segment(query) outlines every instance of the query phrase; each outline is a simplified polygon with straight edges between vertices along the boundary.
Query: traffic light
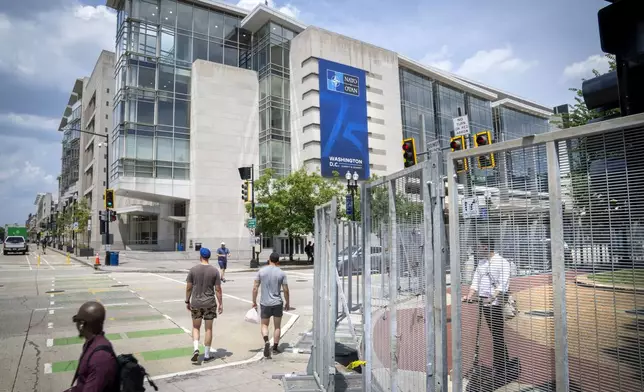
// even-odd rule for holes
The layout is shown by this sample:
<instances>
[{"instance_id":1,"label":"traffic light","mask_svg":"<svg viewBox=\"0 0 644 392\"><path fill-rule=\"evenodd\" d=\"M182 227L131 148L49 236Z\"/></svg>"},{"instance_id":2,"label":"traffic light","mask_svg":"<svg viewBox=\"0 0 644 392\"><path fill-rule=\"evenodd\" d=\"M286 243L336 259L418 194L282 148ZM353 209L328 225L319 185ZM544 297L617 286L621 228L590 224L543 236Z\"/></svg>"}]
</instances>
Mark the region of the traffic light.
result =
<instances>
[{"instance_id":1,"label":"traffic light","mask_svg":"<svg viewBox=\"0 0 644 392\"><path fill-rule=\"evenodd\" d=\"M248 181L244 181L241 186L241 197L244 202L246 202L250 201L249 194L251 193L249 192L250 182Z\"/></svg>"},{"instance_id":2,"label":"traffic light","mask_svg":"<svg viewBox=\"0 0 644 392\"><path fill-rule=\"evenodd\" d=\"M404 167L407 168L417 164L417 158L415 146L415 142L413 138L408 138L403 140L402 149L403 149Z\"/></svg>"},{"instance_id":3,"label":"traffic light","mask_svg":"<svg viewBox=\"0 0 644 392\"><path fill-rule=\"evenodd\" d=\"M485 155L477 156L477 164L479 169L487 169L495 167L495 158L493 153ZM492 143L491 132L489 131L483 131L478 133L474 137L474 143L475 147L483 146L488 145Z\"/></svg>"},{"instance_id":4,"label":"traffic light","mask_svg":"<svg viewBox=\"0 0 644 392\"><path fill-rule=\"evenodd\" d=\"M105 208L106 210L113 209L115 205L115 197L114 190L112 189L106 189L104 195Z\"/></svg>"},{"instance_id":5,"label":"traffic light","mask_svg":"<svg viewBox=\"0 0 644 392\"><path fill-rule=\"evenodd\" d=\"M466 140L464 134L459 136L455 136L451 138L450 143L451 152L463 150L467 148L466 144ZM456 160L455 164L456 172L458 173L467 172L468 168L468 162L467 158Z\"/></svg>"},{"instance_id":6,"label":"traffic light","mask_svg":"<svg viewBox=\"0 0 644 392\"><path fill-rule=\"evenodd\" d=\"M108 211L109 215L109 221L111 222L115 222L117 220L117 216L115 211Z\"/></svg>"}]
</instances>

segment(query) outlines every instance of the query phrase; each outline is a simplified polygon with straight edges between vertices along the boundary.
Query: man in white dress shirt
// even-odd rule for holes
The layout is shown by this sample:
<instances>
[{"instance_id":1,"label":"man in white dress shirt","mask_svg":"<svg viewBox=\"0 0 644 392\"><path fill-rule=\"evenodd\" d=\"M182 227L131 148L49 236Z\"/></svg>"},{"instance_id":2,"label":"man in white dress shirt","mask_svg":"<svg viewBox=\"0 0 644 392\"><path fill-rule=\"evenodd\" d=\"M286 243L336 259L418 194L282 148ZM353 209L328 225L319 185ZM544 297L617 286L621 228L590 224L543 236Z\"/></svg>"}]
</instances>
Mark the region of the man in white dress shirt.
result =
<instances>
[{"instance_id":1,"label":"man in white dress shirt","mask_svg":"<svg viewBox=\"0 0 644 392\"><path fill-rule=\"evenodd\" d=\"M482 311L493 338L493 366L495 374L504 374L509 360L504 334L504 305L507 300L509 288L509 281L511 273L511 264L504 258L495 252L493 241L487 237L482 237L478 240L476 256L480 261L474 272L472 283L468 294L463 297L463 301L471 301L477 293L483 307Z\"/></svg>"}]
</instances>

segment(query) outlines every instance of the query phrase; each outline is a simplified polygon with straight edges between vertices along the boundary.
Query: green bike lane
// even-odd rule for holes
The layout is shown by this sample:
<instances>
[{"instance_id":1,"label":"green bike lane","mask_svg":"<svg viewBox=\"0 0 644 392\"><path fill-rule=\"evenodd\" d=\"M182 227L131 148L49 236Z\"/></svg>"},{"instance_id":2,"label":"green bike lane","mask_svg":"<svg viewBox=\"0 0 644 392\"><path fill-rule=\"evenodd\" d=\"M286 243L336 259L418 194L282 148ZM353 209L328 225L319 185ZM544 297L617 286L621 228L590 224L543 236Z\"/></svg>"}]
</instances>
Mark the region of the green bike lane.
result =
<instances>
[{"instance_id":1,"label":"green bike lane","mask_svg":"<svg viewBox=\"0 0 644 392\"><path fill-rule=\"evenodd\" d=\"M40 291L46 305L36 309L34 313L45 313L45 321L32 328L32 334L39 334L42 344L41 366L45 383L41 382L38 390L60 391L65 389L71 382L84 341L78 335L72 317L83 302L90 300L102 302L107 310L105 332L117 353L133 353L152 376L191 372L199 368L220 367L245 361L257 356L261 346L258 326L244 322L243 318L249 306L246 300L225 294L224 311L215 322L212 350L216 359L210 362L193 364L189 359L193 351L191 333L192 321L183 301L185 294L184 277L175 274L169 277L144 273L102 274L88 273L80 276L59 276L55 274L39 280ZM290 315L294 322L297 318ZM202 328L202 344L204 332Z\"/></svg>"}]
</instances>

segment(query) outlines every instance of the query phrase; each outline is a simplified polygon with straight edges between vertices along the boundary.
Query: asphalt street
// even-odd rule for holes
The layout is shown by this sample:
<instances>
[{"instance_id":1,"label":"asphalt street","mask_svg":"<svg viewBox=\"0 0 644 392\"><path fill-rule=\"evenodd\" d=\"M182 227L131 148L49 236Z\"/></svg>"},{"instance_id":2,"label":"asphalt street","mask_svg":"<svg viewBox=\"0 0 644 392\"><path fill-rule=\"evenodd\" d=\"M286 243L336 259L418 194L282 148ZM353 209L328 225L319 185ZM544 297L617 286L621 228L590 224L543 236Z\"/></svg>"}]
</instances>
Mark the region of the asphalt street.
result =
<instances>
[{"instance_id":1,"label":"asphalt street","mask_svg":"<svg viewBox=\"0 0 644 392\"><path fill-rule=\"evenodd\" d=\"M262 342L258 326L243 321L244 315L250 307L251 291L255 273L236 273L227 275L227 282L223 284L224 300L224 311L215 322L213 349L218 359L206 364L190 362L192 347L190 314L184 306L185 288L185 276L181 274L131 273L113 273L97 272L86 266L67 261L65 256L52 252L38 257L39 252L32 249L32 254L0 256L0 349L3 353L0 363L0 391L20 392L25 391L59 392L67 388L72 379L83 344L71 319L81 304L89 300L98 300L106 306L108 319L104 330L118 353L133 353L151 375L161 378L248 363L261 357ZM288 271L291 302L295 309L284 316L283 329L290 327L281 341L293 342L298 334L310 328L312 312L313 270L303 271Z\"/></svg>"}]
</instances>

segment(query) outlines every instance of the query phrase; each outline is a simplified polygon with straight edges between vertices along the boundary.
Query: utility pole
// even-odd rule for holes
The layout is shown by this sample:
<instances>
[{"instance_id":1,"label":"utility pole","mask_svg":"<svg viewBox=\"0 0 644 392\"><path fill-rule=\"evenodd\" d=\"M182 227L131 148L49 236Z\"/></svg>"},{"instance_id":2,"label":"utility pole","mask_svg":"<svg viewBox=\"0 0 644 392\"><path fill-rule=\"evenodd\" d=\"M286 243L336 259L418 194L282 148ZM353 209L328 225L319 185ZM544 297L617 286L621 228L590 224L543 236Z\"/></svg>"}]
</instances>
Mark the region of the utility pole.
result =
<instances>
[{"instance_id":1,"label":"utility pole","mask_svg":"<svg viewBox=\"0 0 644 392\"><path fill-rule=\"evenodd\" d=\"M256 223L255 206L255 202L254 173L254 163L251 166L251 180L250 178L251 184L251 217ZM253 245L251 251L252 256L251 263L252 264L258 263L258 256L255 250L256 228L253 228Z\"/></svg>"}]
</instances>

